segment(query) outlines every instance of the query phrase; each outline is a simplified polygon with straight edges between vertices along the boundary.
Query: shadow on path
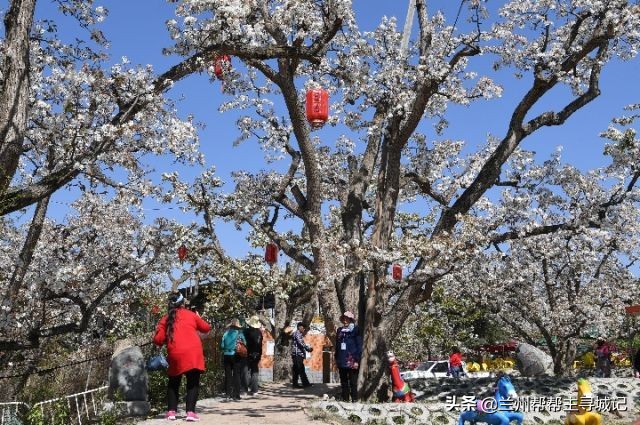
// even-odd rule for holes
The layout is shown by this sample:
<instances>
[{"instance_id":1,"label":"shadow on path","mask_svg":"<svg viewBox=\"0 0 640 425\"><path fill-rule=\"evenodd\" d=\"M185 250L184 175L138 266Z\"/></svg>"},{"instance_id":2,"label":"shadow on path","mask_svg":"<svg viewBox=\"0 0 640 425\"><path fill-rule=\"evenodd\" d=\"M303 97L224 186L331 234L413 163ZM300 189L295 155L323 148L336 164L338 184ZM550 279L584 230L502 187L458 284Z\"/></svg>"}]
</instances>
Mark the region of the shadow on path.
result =
<instances>
[{"instance_id":1,"label":"shadow on path","mask_svg":"<svg viewBox=\"0 0 640 425\"><path fill-rule=\"evenodd\" d=\"M324 394L334 394L337 388L338 384L315 384L311 387L300 389L293 388L288 384L267 383L262 385L260 391L252 396L246 396L237 401L217 398L198 401L197 410L201 419L199 423L205 425L245 425L271 424L276 425L300 425L314 421L305 415L303 409L309 402L322 398ZM154 418L139 422L140 425L147 425L166 424L171 422L164 419L164 412ZM184 423L185 414L183 404L178 413L178 420L173 423Z\"/></svg>"}]
</instances>

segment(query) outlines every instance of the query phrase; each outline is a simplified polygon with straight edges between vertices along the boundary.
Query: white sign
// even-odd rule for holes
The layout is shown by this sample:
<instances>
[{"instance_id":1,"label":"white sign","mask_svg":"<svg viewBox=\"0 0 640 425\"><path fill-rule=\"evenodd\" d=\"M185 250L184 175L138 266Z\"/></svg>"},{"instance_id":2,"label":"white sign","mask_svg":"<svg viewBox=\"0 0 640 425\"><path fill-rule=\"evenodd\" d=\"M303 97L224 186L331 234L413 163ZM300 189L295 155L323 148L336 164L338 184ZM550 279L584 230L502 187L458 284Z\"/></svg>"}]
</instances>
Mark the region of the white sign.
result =
<instances>
[{"instance_id":1,"label":"white sign","mask_svg":"<svg viewBox=\"0 0 640 425\"><path fill-rule=\"evenodd\" d=\"M274 341L267 341L266 348L266 354L264 355L272 356L274 355L275 345Z\"/></svg>"}]
</instances>

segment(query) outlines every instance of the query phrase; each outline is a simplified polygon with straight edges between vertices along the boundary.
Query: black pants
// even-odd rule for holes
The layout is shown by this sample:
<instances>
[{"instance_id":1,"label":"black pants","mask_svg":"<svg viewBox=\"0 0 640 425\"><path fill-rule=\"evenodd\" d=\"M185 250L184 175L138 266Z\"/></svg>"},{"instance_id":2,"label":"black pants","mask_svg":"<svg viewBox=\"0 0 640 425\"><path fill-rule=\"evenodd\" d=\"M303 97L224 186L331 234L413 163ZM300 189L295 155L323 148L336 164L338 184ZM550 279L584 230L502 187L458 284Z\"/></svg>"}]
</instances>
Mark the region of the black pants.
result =
<instances>
[{"instance_id":1,"label":"black pants","mask_svg":"<svg viewBox=\"0 0 640 425\"><path fill-rule=\"evenodd\" d=\"M200 378L201 370L193 369L184 374L186 377L186 387L187 391L186 396L186 412L195 412L196 404L198 396ZM168 382L167 398L168 402L168 411L177 411L179 390L182 377L182 375L170 376Z\"/></svg>"},{"instance_id":2,"label":"black pants","mask_svg":"<svg viewBox=\"0 0 640 425\"><path fill-rule=\"evenodd\" d=\"M225 385L227 397L239 399L240 397L241 380L243 376L243 363L239 357L235 355L225 355L223 360L225 375Z\"/></svg>"},{"instance_id":3,"label":"black pants","mask_svg":"<svg viewBox=\"0 0 640 425\"><path fill-rule=\"evenodd\" d=\"M598 359L596 365L596 376L599 377L603 377L607 378L611 377L611 360L607 359Z\"/></svg>"},{"instance_id":4,"label":"black pants","mask_svg":"<svg viewBox=\"0 0 640 425\"><path fill-rule=\"evenodd\" d=\"M339 373L341 385L342 393L342 401L349 401L350 396L352 402L356 402L358 397L357 391L358 369L343 368L339 368Z\"/></svg>"},{"instance_id":5,"label":"black pants","mask_svg":"<svg viewBox=\"0 0 640 425\"><path fill-rule=\"evenodd\" d=\"M239 368L240 372L240 393L247 393L248 389L249 381L248 382L249 377L247 369L247 359L236 355L234 358L235 365L233 366Z\"/></svg>"},{"instance_id":6,"label":"black pants","mask_svg":"<svg viewBox=\"0 0 640 425\"><path fill-rule=\"evenodd\" d=\"M293 358L293 366L292 370L293 380L293 386L298 385L298 378L299 376L303 386L309 386L309 381L307 377L303 361L304 361L304 357L297 356L293 357Z\"/></svg>"},{"instance_id":7,"label":"black pants","mask_svg":"<svg viewBox=\"0 0 640 425\"><path fill-rule=\"evenodd\" d=\"M261 358L252 358L250 353L247 361L249 378L248 381L248 388L249 392L254 393L258 391L259 372L259 368L258 364Z\"/></svg>"}]
</instances>

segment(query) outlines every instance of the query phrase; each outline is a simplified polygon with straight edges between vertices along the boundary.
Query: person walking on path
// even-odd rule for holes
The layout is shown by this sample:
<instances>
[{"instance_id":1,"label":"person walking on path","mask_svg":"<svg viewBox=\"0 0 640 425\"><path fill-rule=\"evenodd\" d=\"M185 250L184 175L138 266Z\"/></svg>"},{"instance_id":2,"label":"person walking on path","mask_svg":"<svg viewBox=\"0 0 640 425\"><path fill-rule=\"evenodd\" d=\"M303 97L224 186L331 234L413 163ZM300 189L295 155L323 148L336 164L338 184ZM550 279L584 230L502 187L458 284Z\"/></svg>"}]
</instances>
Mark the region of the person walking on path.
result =
<instances>
[{"instance_id":1,"label":"person walking on path","mask_svg":"<svg viewBox=\"0 0 640 425\"><path fill-rule=\"evenodd\" d=\"M169 299L169 312L161 318L157 326L153 341L155 345L160 346L166 344L167 348L169 366L168 371L167 401L168 407L166 418L170 420L176 420L180 386L182 375L186 375L186 421L198 421L199 417L196 413L196 405L198 397L200 374L205 371L205 366L202 343L198 332L208 333L212 327L196 313L184 308L185 299L181 293L172 293Z\"/></svg>"},{"instance_id":2,"label":"person walking on path","mask_svg":"<svg viewBox=\"0 0 640 425\"><path fill-rule=\"evenodd\" d=\"M462 360L462 355L460 349L456 346L452 346L452 352L449 358L449 372L453 378L459 379L461 375L464 375Z\"/></svg>"},{"instance_id":3,"label":"person walking on path","mask_svg":"<svg viewBox=\"0 0 640 425\"><path fill-rule=\"evenodd\" d=\"M596 375L599 377L603 377L607 378L611 377L611 348L609 344L600 336L596 341L595 347L596 365Z\"/></svg>"},{"instance_id":4,"label":"person walking on path","mask_svg":"<svg viewBox=\"0 0 640 425\"><path fill-rule=\"evenodd\" d=\"M237 347L240 345L246 349L246 340L240 329L241 325L238 319L232 319L222 337L221 346L224 356L223 361L225 376L225 385L227 397L236 400L240 400L240 393L241 381L243 374L243 368L245 360L237 351Z\"/></svg>"},{"instance_id":5,"label":"person walking on path","mask_svg":"<svg viewBox=\"0 0 640 425\"><path fill-rule=\"evenodd\" d=\"M335 358L339 373L342 391L342 400L356 402L358 397L357 384L359 370L359 366L362 350L362 338L360 334L359 329L355 324L355 315L351 312L346 310L341 317L342 327L338 328L336 333Z\"/></svg>"},{"instance_id":6,"label":"person walking on path","mask_svg":"<svg viewBox=\"0 0 640 425\"><path fill-rule=\"evenodd\" d=\"M249 377L248 382L248 393L252 395L258 392L259 370L259 364L262 354L262 346L263 338L260 321L257 316L253 316L246 322L249 327L244 330L244 335L247 342L247 352L248 350L247 364Z\"/></svg>"},{"instance_id":7,"label":"person walking on path","mask_svg":"<svg viewBox=\"0 0 640 425\"><path fill-rule=\"evenodd\" d=\"M299 388L308 387L312 385L308 380L303 362L306 356L306 352L312 352L313 348L304 342L303 338L306 333L306 325L302 322L298 322L297 329L292 335L291 352L293 363L292 369L293 381L292 386L295 388ZM298 380L299 376L303 386L298 385Z\"/></svg>"}]
</instances>

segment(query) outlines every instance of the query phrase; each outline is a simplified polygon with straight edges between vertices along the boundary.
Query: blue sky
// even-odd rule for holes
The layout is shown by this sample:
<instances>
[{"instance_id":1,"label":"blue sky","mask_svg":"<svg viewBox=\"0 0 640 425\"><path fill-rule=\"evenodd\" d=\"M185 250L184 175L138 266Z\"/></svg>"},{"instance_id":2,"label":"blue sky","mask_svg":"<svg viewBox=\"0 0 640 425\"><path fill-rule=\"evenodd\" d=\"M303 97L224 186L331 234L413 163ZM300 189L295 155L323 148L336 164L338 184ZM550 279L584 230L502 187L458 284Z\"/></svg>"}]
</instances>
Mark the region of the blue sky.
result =
<instances>
[{"instance_id":1,"label":"blue sky","mask_svg":"<svg viewBox=\"0 0 640 425\"><path fill-rule=\"evenodd\" d=\"M606 128L611 118L620 115L624 105L640 102L640 87L635 76L640 75L640 61L636 60L630 63L614 63L608 66L603 73L601 86L603 95L578 113L563 127L547 129L525 141L523 147L537 152L540 160L544 160L559 145L564 145L563 160L583 169L595 168L606 160L602 157L603 140L597 135ZM207 77L196 75L178 83L170 92L170 96L179 100L178 107L182 115L194 114L197 120L207 126L200 134L202 150L206 157L208 166L215 165L220 177L230 183L230 172L239 168L260 169L266 166L255 141L247 141L237 147L232 147L237 135L233 113L221 115L217 109L223 97L218 82L212 84ZM180 58L163 56L161 50L172 43L165 29L165 21L174 17L174 4L161 0L105 0L96 4L105 6L110 12L102 28L111 43L110 52L116 62L121 56L127 56L132 64L152 64L159 74L177 62ZM443 137L467 140L470 148L484 142L490 133L499 137L504 134L512 108L526 89L525 81L517 81L507 73L503 73L505 89L503 97L492 101L476 103L470 107L452 107L448 114L450 125ZM398 17L399 27L404 24L408 1L378 0L353 0L360 29L372 29L384 15ZM249 248L243 234L230 225L220 225L219 230L222 243L232 256L244 256ZM443 8L449 21L453 23L459 4L458 0L429 1L430 12ZM55 6L50 0L40 0L38 18L51 18ZM149 211L148 218L157 216L180 217L179 211L162 205L159 210ZM74 22L61 20L59 26L62 37L76 32ZM54 199L60 213L70 196L59 193ZM194 177L202 170L195 168L180 170L181 175ZM321 130L323 138L334 138L338 135L331 128ZM160 162L155 167L161 172L170 170L171 165ZM430 126L423 129L429 136L434 136ZM0 0L0 9L6 9L6 0ZM548 101L552 104L558 97L551 97Z\"/></svg>"}]
</instances>

